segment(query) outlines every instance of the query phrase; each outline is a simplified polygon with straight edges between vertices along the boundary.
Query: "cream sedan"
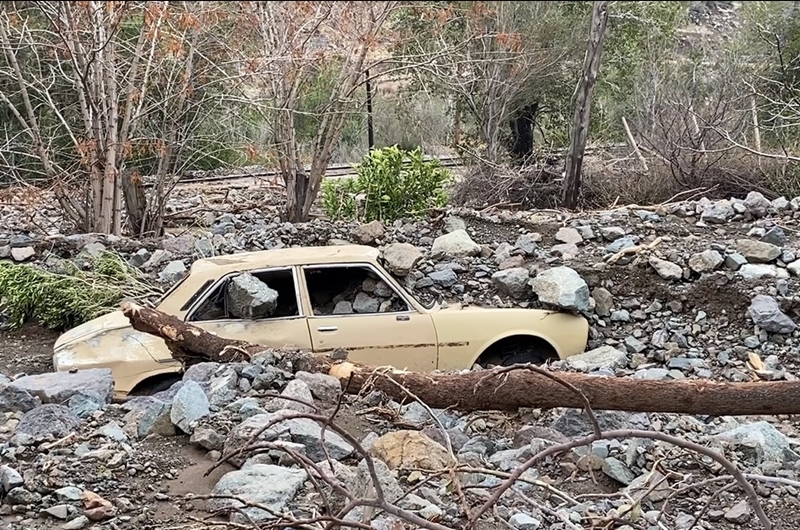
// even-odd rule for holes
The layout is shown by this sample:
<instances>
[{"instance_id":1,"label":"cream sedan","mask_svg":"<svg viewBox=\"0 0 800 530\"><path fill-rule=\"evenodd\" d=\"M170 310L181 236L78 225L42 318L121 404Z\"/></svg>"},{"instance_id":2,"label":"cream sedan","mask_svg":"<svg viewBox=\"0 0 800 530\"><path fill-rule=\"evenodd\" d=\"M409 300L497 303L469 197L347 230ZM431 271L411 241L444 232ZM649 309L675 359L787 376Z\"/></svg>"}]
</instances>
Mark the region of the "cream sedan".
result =
<instances>
[{"instance_id":1,"label":"cream sedan","mask_svg":"<svg viewBox=\"0 0 800 530\"><path fill-rule=\"evenodd\" d=\"M417 371L467 369L477 364L539 363L551 358L562 358L584 352L588 337L588 321L579 315L540 309L496 308L426 305L414 298L381 264L378 248L356 245L276 249L203 259L194 262L188 274L163 297L157 309L219 335L244 340L274 348L300 348L323 354L343 347L353 361ZM54 368L58 371L104 367L111 368L115 381L115 398L122 399L141 385L175 380L182 370L160 338L134 330L119 310L77 326L60 336L54 347Z\"/></svg>"}]
</instances>

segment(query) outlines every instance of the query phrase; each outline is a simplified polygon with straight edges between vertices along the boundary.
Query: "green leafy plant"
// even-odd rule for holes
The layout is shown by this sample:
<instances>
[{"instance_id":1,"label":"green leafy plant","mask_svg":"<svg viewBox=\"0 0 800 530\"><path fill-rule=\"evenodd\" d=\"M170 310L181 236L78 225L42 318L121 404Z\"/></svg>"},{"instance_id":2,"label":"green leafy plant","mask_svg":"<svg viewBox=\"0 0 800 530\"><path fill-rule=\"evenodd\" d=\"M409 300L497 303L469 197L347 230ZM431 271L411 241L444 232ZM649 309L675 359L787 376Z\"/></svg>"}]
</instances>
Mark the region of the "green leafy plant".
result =
<instances>
[{"instance_id":1,"label":"green leafy plant","mask_svg":"<svg viewBox=\"0 0 800 530\"><path fill-rule=\"evenodd\" d=\"M371 151L355 169L357 176L351 179L327 180L323 183L322 204L329 217L335 220L356 220L362 222L377 220L390 222L405 217L417 217L434 208L440 208L447 204L446 188L453 181L450 172L435 159L426 160L421 149L404 150L395 145Z\"/></svg>"},{"instance_id":2,"label":"green leafy plant","mask_svg":"<svg viewBox=\"0 0 800 530\"><path fill-rule=\"evenodd\" d=\"M97 317L115 310L124 298L143 298L157 293L155 289L142 280L138 271L130 266L116 253L105 251L95 257L89 258L91 266L90 270L82 270L72 262L66 261L60 263L58 273L28 264L18 264L0 260L0 309L9 319L9 329L17 329L30 319L47 328L59 330L70 328Z\"/></svg>"}]
</instances>

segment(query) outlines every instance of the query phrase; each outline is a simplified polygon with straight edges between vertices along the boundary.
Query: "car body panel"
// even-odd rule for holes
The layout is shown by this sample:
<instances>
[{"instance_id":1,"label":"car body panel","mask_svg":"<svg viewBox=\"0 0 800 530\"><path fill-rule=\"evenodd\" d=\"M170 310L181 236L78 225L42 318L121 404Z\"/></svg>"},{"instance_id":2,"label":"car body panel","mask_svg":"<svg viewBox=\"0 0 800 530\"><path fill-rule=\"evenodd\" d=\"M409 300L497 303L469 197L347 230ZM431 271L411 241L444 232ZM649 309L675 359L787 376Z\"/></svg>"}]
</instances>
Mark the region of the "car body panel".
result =
<instances>
[{"instance_id":1,"label":"car body panel","mask_svg":"<svg viewBox=\"0 0 800 530\"><path fill-rule=\"evenodd\" d=\"M352 361L418 371L468 369L486 348L503 338L516 335L539 337L552 345L560 357L582 353L588 337L588 322L581 316L546 310L463 307L425 307L379 264L379 249L360 245L289 248L236 254L198 260L193 263L187 275L167 292L157 306L158 310L185 320L226 276L238 273L290 268L293 272L298 299L298 316L259 320L230 319L192 322L192 324L223 337L252 342L271 348L301 348L324 354L339 348L346 349ZM54 367L57 371L103 367L110 367L114 373L116 398L123 398L144 379L160 374L180 371L183 367L172 359L163 339L135 331L121 312L117 311L78 326L62 334L54 348ZM366 266L391 287L408 305L408 311L368 314L314 315L303 270L316 266Z\"/></svg>"},{"instance_id":2,"label":"car body panel","mask_svg":"<svg viewBox=\"0 0 800 530\"><path fill-rule=\"evenodd\" d=\"M583 352L588 338L588 322L582 317L566 313L543 310L466 307L455 305L431 314L440 344L438 370L453 370L471 367L485 350L500 340L514 336L526 336L540 338L549 343L561 358Z\"/></svg>"}]
</instances>

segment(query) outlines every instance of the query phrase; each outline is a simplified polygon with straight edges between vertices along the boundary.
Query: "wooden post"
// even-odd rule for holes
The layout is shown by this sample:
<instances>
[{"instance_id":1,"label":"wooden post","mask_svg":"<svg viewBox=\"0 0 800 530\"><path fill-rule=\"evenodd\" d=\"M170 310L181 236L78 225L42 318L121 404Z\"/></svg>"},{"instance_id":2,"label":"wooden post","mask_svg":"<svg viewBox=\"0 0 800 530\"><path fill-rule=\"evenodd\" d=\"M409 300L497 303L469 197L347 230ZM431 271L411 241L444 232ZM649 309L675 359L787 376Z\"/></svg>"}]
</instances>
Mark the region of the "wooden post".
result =
<instances>
[{"instance_id":1,"label":"wooden post","mask_svg":"<svg viewBox=\"0 0 800 530\"><path fill-rule=\"evenodd\" d=\"M570 147L566 163L565 179L563 184L562 201L564 207L574 209L577 205L581 182L581 173L590 120L591 101L594 87L599 69L608 17L608 1L594 1L593 6L591 27L585 59L583 73L577 88L577 95L571 133Z\"/></svg>"}]
</instances>

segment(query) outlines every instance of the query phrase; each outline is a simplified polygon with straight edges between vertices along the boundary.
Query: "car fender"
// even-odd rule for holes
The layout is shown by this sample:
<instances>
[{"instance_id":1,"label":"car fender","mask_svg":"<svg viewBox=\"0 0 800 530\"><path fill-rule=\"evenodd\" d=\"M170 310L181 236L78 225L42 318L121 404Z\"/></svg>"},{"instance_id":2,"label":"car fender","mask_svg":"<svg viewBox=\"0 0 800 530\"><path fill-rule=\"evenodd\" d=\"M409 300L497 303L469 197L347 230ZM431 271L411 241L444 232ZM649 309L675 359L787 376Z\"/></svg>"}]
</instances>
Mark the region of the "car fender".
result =
<instances>
[{"instance_id":1,"label":"car fender","mask_svg":"<svg viewBox=\"0 0 800 530\"><path fill-rule=\"evenodd\" d=\"M482 354L493 345L502 340L514 336L523 336L542 340L547 342L556 352L561 358L562 352L556 342L552 338L545 334L533 331L529 329L520 328L518 329L508 330L491 338L479 347L471 363L473 365Z\"/></svg>"}]
</instances>

